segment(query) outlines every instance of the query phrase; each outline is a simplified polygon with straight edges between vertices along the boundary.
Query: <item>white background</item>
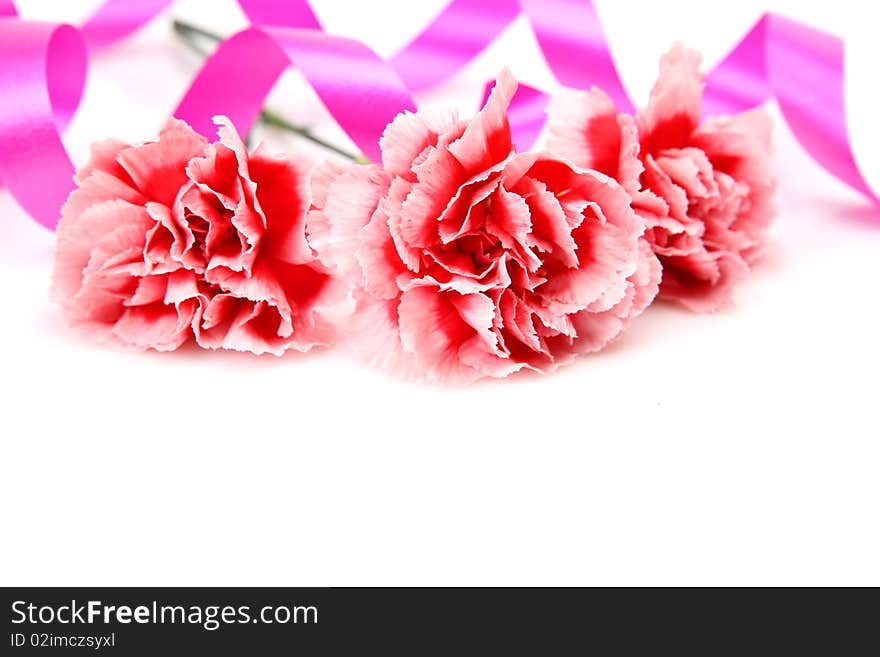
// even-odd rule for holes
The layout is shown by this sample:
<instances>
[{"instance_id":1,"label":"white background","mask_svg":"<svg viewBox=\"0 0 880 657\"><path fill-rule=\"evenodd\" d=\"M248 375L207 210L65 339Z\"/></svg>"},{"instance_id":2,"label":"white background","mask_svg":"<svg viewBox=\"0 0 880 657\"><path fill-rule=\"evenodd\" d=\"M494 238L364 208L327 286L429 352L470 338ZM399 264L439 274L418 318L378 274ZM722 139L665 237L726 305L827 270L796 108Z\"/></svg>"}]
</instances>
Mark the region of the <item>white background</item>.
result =
<instances>
[{"instance_id":1,"label":"white background","mask_svg":"<svg viewBox=\"0 0 880 657\"><path fill-rule=\"evenodd\" d=\"M0 289L2 293L0 408L0 585L187 585L880 584L878 373L880 365L880 211L817 168L777 119L775 166L781 178L779 219L772 231L770 257L740 289L734 311L701 317L663 305L654 306L611 348L548 377L520 377L457 389L405 383L366 368L342 349L280 358L217 353L144 354L95 346L70 334L47 296L54 237L25 216L5 191L0 192ZM840 34L847 40L849 116L859 161L880 190L876 17L866 2L616 2L596 1L626 83L639 101L646 98L661 53L678 38L704 51L708 66L722 57L766 7ZM133 140L151 138L178 101L199 63L167 29L172 14L227 33L245 24L234 2L181 1L134 37L94 60L86 97L65 141L81 163L91 140L113 136ZM314 0L328 30L362 39L384 56L395 52L444 2ZM451 102L470 114L486 80L506 63L524 81L551 91L554 84L522 19L462 74L421 100L424 104ZM269 99L272 107L344 144L313 95L292 73ZM81 22L95 2L18 1L25 16ZM302 143L269 135L278 148L303 148Z\"/></svg>"}]
</instances>

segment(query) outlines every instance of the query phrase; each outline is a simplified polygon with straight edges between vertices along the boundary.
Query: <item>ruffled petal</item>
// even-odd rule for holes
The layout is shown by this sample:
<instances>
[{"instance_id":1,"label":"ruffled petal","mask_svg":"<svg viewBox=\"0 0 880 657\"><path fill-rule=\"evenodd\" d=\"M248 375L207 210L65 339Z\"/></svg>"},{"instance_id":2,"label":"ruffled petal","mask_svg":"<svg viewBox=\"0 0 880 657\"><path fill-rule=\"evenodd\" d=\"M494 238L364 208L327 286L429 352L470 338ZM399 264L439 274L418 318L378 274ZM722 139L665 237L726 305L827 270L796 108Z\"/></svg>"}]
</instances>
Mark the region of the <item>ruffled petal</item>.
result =
<instances>
[{"instance_id":1,"label":"ruffled petal","mask_svg":"<svg viewBox=\"0 0 880 657\"><path fill-rule=\"evenodd\" d=\"M118 161L118 157L121 152L132 147L121 141L113 139L109 139L96 142L90 145L90 156L88 162L76 170L75 181L78 185L82 185L90 176L99 172L106 174L111 178L124 185L135 188L136 184Z\"/></svg>"},{"instance_id":2,"label":"ruffled petal","mask_svg":"<svg viewBox=\"0 0 880 657\"><path fill-rule=\"evenodd\" d=\"M73 309L72 299L82 287L84 271L89 264L95 245L108 235L120 228L132 227L128 232L120 233L117 238L120 249L142 248L145 231L153 223L145 209L121 200L102 202L90 207L80 214L72 214L67 203L63 208L56 235L56 253L52 278L52 297L63 306Z\"/></svg>"},{"instance_id":3,"label":"ruffled petal","mask_svg":"<svg viewBox=\"0 0 880 657\"><path fill-rule=\"evenodd\" d=\"M356 255L359 243L358 234L369 222L388 189L388 180L378 165L361 165L348 168L336 177L330 186L322 214L327 226L327 237L318 246L321 259L332 266L342 278L361 284L363 277Z\"/></svg>"},{"instance_id":4,"label":"ruffled petal","mask_svg":"<svg viewBox=\"0 0 880 657\"><path fill-rule=\"evenodd\" d=\"M733 289L737 283L748 277L748 266L738 255L730 253L718 253L713 256L710 263L698 261L696 256L664 259L663 279L659 294L659 298L676 302L695 312L702 313L715 312L731 306ZM712 265L707 269L706 264Z\"/></svg>"},{"instance_id":5,"label":"ruffled petal","mask_svg":"<svg viewBox=\"0 0 880 657\"><path fill-rule=\"evenodd\" d=\"M686 146L690 137L699 124L700 118L703 83L699 69L701 58L697 52L676 43L673 49L661 58L659 78L652 89L647 106L638 112L636 116L642 154L655 154L664 149Z\"/></svg>"},{"instance_id":6,"label":"ruffled petal","mask_svg":"<svg viewBox=\"0 0 880 657\"><path fill-rule=\"evenodd\" d=\"M112 330L114 335L124 343L143 349L150 348L161 351L170 351L178 348L190 338L194 311L192 307L181 310L175 307L159 302L151 304L135 306L126 308L121 316L114 324Z\"/></svg>"},{"instance_id":7,"label":"ruffled petal","mask_svg":"<svg viewBox=\"0 0 880 657\"><path fill-rule=\"evenodd\" d=\"M208 142L185 123L173 118L168 120L161 132L157 141L121 150L117 156L117 160L137 186L138 190L150 199L171 206L181 186L186 182L186 166L191 159L203 154Z\"/></svg>"},{"instance_id":8,"label":"ruffled petal","mask_svg":"<svg viewBox=\"0 0 880 657\"><path fill-rule=\"evenodd\" d=\"M478 378L482 374L462 361L458 352L465 343L490 328L494 312L490 300L482 295L466 295L468 299L455 292L440 292L425 285L407 290L401 297L398 309L400 337L403 349L414 355L420 367L429 377L448 382L468 382Z\"/></svg>"},{"instance_id":9,"label":"ruffled petal","mask_svg":"<svg viewBox=\"0 0 880 657\"><path fill-rule=\"evenodd\" d=\"M394 120L387 126L379 142L382 153L382 164L385 171L389 176L409 176L416 160L427 148L436 146L439 136L453 130L459 122L454 112L432 113L421 111L415 113L404 111L396 116Z\"/></svg>"},{"instance_id":10,"label":"ruffled petal","mask_svg":"<svg viewBox=\"0 0 880 657\"><path fill-rule=\"evenodd\" d=\"M642 169L638 157L639 148L636 128L632 117L618 113L613 101L602 91L595 87L588 92L564 89L554 96L548 105L548 126L547 147L553 154L568 159L578 166L599 171L617 180L632 194L640 189L638 179Z\"/></svg>"},{"instance_id":11,"label":"ruffled petal","mask_svg":"<svg viewBox=\"0 0 880 657\"><path fill-rule=\"evenodd\" d=\"M468 125L461 137L449 145L449 151L457 160L468 175L481 171L507 158L513 148L507 114L507 108L518 86L509 69L504 69L499 75L487 101L483 108Z\"/></svg>"},{"instance_id":12,"label":"ruffled petal","mask_svg":"<svg viewBox=\"0 0 880 657\"><path fill-rule=\"evenodd\" d=\"M391 299L399 296L401 291L397 283L398 277L406 273L407 269L401 261L388 227L388 218L381 203L367 225L358 233L359 245L355 254L363 273L364 285L367 292L380 299Z\"/></svg>"},{"instance_id":13,"label":"ruffled petal","mask_svg":"<svg viewBox=\"0 0 880 657\"><path fill-rule=\"evenodd\" d=\"M266 227L263 251L272 258L298 264L308 263L315 257L306 237L306 214L311 203L309 181L310 163L302 158L274 157L264 154L260 149L250 157L249 166L250 175L256 186L256 201L266 220Z\"/></svg>"}]
</instances>

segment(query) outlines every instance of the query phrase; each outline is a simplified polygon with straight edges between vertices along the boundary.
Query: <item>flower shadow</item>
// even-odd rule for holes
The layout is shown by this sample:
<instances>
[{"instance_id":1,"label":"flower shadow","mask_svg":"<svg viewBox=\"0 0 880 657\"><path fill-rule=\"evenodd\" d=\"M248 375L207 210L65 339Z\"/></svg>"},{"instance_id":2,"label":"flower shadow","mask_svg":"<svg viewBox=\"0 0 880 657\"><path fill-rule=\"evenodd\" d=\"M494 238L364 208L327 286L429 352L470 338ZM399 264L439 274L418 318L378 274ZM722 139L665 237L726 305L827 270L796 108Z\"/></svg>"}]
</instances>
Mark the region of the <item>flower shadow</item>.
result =
<instances>
[{"instance_id":1,"label":"flower shadow","mask_svg":"<svg viewBox=\"0 0 880 657\"><path fill-rule=\"evenodd\" d=\"M155 358L165 358L189 365L193 364L224 365L237 368L259 369L289 367L324 357L333 347L315 347L306 352L301 352L290 350L280 356L268 353L257 355L250 352L221 349L207 349L200 347L193 341L189 341L176 350L171 352L141 351L144 356Z\"/></svg>"}]
</instances>

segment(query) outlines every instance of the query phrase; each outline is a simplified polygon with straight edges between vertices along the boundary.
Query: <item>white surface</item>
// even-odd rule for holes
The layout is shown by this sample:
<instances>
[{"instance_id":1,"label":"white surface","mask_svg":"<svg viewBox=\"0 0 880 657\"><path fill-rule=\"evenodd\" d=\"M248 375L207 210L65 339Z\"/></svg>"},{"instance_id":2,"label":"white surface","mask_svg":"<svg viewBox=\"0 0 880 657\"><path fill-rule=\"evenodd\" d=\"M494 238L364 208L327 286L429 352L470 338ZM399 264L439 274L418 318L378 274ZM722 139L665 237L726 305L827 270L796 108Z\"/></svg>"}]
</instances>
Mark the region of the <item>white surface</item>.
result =
<instances>
[{"instance_id":1,"label":"white surface","mask_svg":"<svg viewBox=\"0 0 880 657\"><path fill-rule=\"evenodd\" d=\"M521 377L459 389L409 385L370 370L338 350L280 359L213 353L140 354L97 347L70 335L47 297L54 237L26 218L5 192L0 193L0 278L5 308L0 328L2 455L0 459L0 585L708 584L880 584L877 382L880 363L880 212L816 168L777 121L780 218L772 232L771 257L741 289L735 311L706 317L656 305L612 348L549 377ZM197 61L169 37L166 16L95 63L84 103L66 139L80 159L91 140L112 136L139 140L152 135L184 90ZM765 5L752 2L717 4L694 2L643 3L635 21L633 3L598 2L626 81L640 99L646 96L661 52L677 38L704 49L709 65L737 40ZM846 36L851 67L848 96L859 156L873 181L880 180L876 121L877 91L868 74L878 57L867 4L836 2L832 10L799 2L775 2L772 8ZM329 29L361 38L387 56L444 3L315 1ZM465 73L426 100L452 99L468 113L485 79L508 61L525 82L551 87L527 26L519 21ZM343 142L310 93L291 75L273 95L273 106ZM243 22L234 4L181 1L171 12L202 24L230 30ZM25 15L79 20L89 4L21 0Z\"/></svg>"}]
</instances>

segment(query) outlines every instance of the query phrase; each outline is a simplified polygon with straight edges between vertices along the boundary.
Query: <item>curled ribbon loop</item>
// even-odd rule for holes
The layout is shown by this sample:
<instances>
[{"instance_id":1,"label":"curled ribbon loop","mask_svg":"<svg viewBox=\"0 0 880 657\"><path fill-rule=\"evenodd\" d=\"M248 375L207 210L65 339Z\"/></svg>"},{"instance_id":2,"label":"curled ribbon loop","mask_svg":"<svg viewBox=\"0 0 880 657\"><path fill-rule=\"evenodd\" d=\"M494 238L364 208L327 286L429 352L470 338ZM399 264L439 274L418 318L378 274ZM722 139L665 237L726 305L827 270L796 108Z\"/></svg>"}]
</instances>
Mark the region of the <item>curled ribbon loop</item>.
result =
<instances>
[{"instance_id":1,"label":"curled ribbon loop","mask_svg":"<svg viewBox=\"0 0 880 657\"><path fill-rule=\"evenodd\" d=\"M457 73L498 37L501 33L519 14L519 0L451 0L444 10L406 46L389 60L389 64L399 75L409 89L417 91L432 88ZM282 27L323 29L307 0L289 0L283 4L273 0L237 0L252 24L267 27Z\"/></svg>"},{"instance_id":2,"label":"curled ribbon loop","mask_svg":"<svg viewBox=\"0 0 880 657\"><path fill-rule=\"evenodd\" d=\"M732 113L752 108L770 97L775 98L793 134L813 159L838 178L874 201L880 200L862 177L852 153L845 118L843 42L836 37L773 14L767 14L761 18L747 35L725 59L707 76L703 111L708 114Z\"/></svg>"},{"instance_id":3,"label":"curled ribbon loop","mask_svg":"<svg viewBox=\"0 0 880 657\"><path fill-rule=\"evenodd\" d=\"M729 114L754 108L771 98L776 100L794 135L814 159L836 177L876 202L880 200L864 180L854 159L846 127L843 87L844 80L843 43L839 38L773 14L766 14L721 63L707 75L703 105L704 115ZM601 87L623 111L632 112L633 105L619 77L593 5L589 0L519 0L534 30L540 47L553 73L562 84L578 88ZM528 113L538 111L535 97L521 108L521 121L535 121Z\"/></svg>"},{"instance_id":4,"label":"curled ribbon loop","mask_svg":"<svg viewBox=\"0 0 880 657\"><path fill-rule=\"evenodd\" d=\"M633 113L634 106L623 85L613 61L601 24L593 4L588 0L519 0L523 10L531 25L548 66L562 85L574 88L588 89L592 86L600 87L615 103L621 112Z\"/></svg>"},{"instance_id":5,"label":"curled ribbon loop","mask_svg":"<svg viewBox=\"0 0 880 657\"><path fill-rule=\"evenodd\" d=\"M245 131L259 112L264 98L285 67L295 63L338 122L370 159L379 158L378 137L397 112L416 108L409 91L431 88L458 72L495 39L521 12L531 24L548 66L562 84L579 88L601 86L624 112L634 107L619 77L596 12L591 0L453 0L428 26L386 64L361 42L325 35L307 0L238 0L241 7L255 26L226 40L201 71L176 112L203 132L212 131L211 116L225 112ZM169 4L172 0L106 0L81 29L18 19L13 0L0 0L0 89L4 102L0 107L0 179L26 211L47 227L54 227L61 204L72 187L73 165L59 137L78 105L86 73L86 51L104 47L136 30ZM879 201L858 170L846 130L843 91L843 44L839 38L768 13L706 78L704 114L743 112L774 97L797 139L821 166L874 201ZM511 129L521 150L531 147L542 127L547 94L523 85L510 106ZM235 79L236 94L225 91L229 79Z\"/></svg>"},{"instance_id":6,"label":"curled ribbon loop","mask_svg":"<svg viewBox=\"0 0 880 657\"><path fill-rule=\"evenodd\" d=\"M70 26L22 20L4 16L0 21L0 92L0 178L20 205L41 224L51 229L56 225L60 207L73 187L74 166L61 140L59 132L69 121L78 104L85 80L86 66L85 44L76 29Z\"/></svg>"},{"instance_id":7,"label":"curled ribbon loop","mask_svg":"<svg viewBox=\"0 0 880 657\"><path fill-rule=\"evenodd\" d=\"M381 156L378 141L387 124L400 112L415 109L415 104L402 80L380 57L360 42L311 30L251 27L224 41L206 63L175 112L175 116L189 123L198 131L209 136L215 129L210 119L217 114L226 114L241 132L246 132L261 110L265 98L285 68L293 64L301 72L338 123L369 159L378 160ZM235 93L229 93L230 80L235 80Z\"/></svg>"},{"instance_id":8,"label":"curled ribbon loop","mask_svg":"<svg viewBox=\"0 0 880 657\"><path fill-rule=\"evenodd\" d=\"M110 45L134 32L148 22L173 0L138 0L134 2L127 0L107 0L100 6L86 23L81 28L82 36L90 49L99 49Z\"/></svg>"},{"instance_id":9,"label":"curled ribbon loop","mask_svg":"<svg viewBox=\"0 0 880 657\"><path fill-rule=\"evenodd\" d=\"M142 0L138 2L123 0L107 0L79 31L71 26L19 19L12 0L0 0L0 95L3 99L0 109L0 179L21 206L41 224L50 229L55 227L61 206L73 187L74 166L59 136L68 124L80 102L87 69L86 45L97 48L108 45L135 30L165 6L171 0Z\"/></svg>"},{"instance_id":10,"label":"curled ribbon loop","mask_svg":"<svg viewBox=\"0 0 880 657\"><path fill-rule=\"evenodd\" d=\"M238 4L252 24L267 27L284 27L322 30L323 28L307 0L288 0L282 3L275 0L238 0Z\"/></svg>"},{"instance_id":11,"label":"curled ribbon loop","mask_svg":"<svg viewBox=\"0 0 880 657\"><path fill-rule=\"evenodd\" d=\"M458 72L500 35L503 31L519 14L518 0L453 0L426 28L403 49L389 61L412 90L423 90L435 86Z\"/></svg>"}]
</instances>

